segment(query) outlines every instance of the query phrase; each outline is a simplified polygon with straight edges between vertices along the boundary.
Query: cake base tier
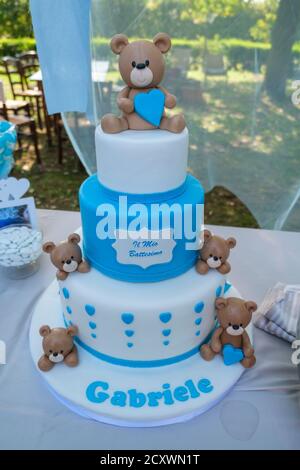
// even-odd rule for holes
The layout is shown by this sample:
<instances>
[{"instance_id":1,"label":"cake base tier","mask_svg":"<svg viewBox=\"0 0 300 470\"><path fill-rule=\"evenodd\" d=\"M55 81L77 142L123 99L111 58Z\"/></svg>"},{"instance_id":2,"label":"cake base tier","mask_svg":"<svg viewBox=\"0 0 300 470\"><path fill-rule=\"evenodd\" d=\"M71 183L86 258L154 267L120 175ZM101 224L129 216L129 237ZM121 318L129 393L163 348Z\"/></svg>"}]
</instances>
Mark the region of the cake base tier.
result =
<instances>
[{"instance_id":1,"label":"cake base tier","mask_svg":"<svg viewBox=\"0 0 300 470\"><path fill-rule=\"evenodd\" d=\"M227 394L240 377L244 370L240 364L229 366L224 365L221 356L217 356L212 362L205 362L199 354L179 363L158 368L128 368L107 363L99 360L79 346L79 365L75 368L69 368L62 363L58 364L50 371L46 373L39 371L52 393L65 405L75 412L87 418L114 425L136 427L150 427L171 424L185 421L203 413L216 404ZM35 366L42 353L42 342L39 333L39 329L42 324L48 324L52 327L64 326L59 297L57 293L57 283L53 282L40 298L33 314L30 330L30 346L32 356ZM240 296L234 287L231 287L224 296Z\"/></svg>"}]
</instances>

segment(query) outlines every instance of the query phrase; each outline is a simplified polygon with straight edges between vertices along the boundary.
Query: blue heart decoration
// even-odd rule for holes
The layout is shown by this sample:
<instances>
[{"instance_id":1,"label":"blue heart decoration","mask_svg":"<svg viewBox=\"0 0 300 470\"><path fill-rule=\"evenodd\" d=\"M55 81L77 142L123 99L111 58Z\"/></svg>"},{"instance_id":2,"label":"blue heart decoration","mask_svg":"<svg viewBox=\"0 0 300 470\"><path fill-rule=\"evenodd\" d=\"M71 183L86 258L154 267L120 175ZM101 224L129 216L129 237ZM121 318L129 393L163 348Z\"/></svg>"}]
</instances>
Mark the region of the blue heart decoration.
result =
<instances>
[{"instance_id":1,"label":"blue heart decoration","mask_svg":"<svg viewBox=\"0 0 300 470\"><path fill-rule=\"evenodd\" d=\"M134 331L132 330L125 330L125 333L127 337L132 337L134 335Z\"/></svg>"},{"instance_id":2,"label":"blue heart decoration","mask_svg":"<svg viewBox=\"0 0 300 470\"><path fill-rule=\"evenodd\" d=\"M94 307L91 305L87 305L89 304L85 305L85 309L86 313L90 316L93 316L95 313L95 307Z\"/></svg>"},{"instance_id":3,"label":"blue heart decoration","mask_svg":"<svg viewBox=\"0 0 300 470\"><path fill-rule=\"evenodd\" d=\"M168 336L171 334L171 329L166 329L162 331L163 336L167 337Z\"/></svg>"},{"instance_id":4,"label":"blue heart decoration","mask_svg":"<svg viewBox=\"0 0 300 470\"><path fill-rule=\"evenodd\" d=\"M232 365L239 362L244 358L244 354L242 350L240 348L236 348L234 347L230 344L226 344L223 348L223 354L224 364L227 365Z\"/></svg>"},{"instance_id":5,"label":"blue heart decoration","mask_svg":"<svg viewBox=\"0 0 300 470\"><path fill-rule=\"evenodd\" d=\"M123 313L121 316L123 322L128 325L132 323L134 319L134 315L130 313Z\"/></svg>"},{"instance_id":6,"label":"blue heart decoration","mask_svg":"<svg viewBox=\"0 0 300 470\"><path fill-rule=\"evenodd\" d=\"M159 314L159 317L162 323L168 323L170 320L172 316L171 313L167 312L166 312Z\"/></svg>"},{"instance_id":7,"label":"blue heart decoration","mask_svg":"<svg viewBox=\"0 0 300 470\"><path fill-rule=\"evenodd\" d=\"M159 126L163 114L165 102L165 96L163 92L158 89L154 89L146 93L140 93L134 96L134 110L140 117L154 126L157 127Z\"/></svg>"}]
</instances>

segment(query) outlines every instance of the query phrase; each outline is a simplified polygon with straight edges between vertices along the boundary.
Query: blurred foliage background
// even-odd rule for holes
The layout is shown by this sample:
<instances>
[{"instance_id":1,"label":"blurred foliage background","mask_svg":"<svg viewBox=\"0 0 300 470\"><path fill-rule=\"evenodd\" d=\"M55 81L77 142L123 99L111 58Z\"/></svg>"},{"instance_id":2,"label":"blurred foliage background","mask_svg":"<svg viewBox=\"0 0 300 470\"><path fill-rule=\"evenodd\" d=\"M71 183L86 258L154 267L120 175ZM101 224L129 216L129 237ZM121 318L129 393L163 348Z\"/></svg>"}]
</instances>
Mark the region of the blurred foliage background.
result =
<instances>
[{"instance_id":1,"label":"blurred foliage background","mask_svg":"<svg viewBox=\"0 0 300 470\"><path fill-rule=\"evenodd\" d=\"M125 23L130 25L131 19L138 16L142 8L147 6L147 22L141 23L138 27L138 35L143 36L151 35L153 29L166 31L174 37L187 38L195 38L196 35L211 38L219 34L222 30L222 37L232 37L232 22L234 18L238 18L234 29L236 38L259 41L270 41L270 32L275 20L278 7L278 0L255 1L231 0L182 0L179 7L177 2L170 0L130 0L130 8L128 8L128 0L113 0L115 8L111 8L112 0L99 0L98 8L105 13L108 37L113 27L117 30L122 31ZM32 24L28 21L29 7L29 0L0 0L0 14L1 38L33 37ZM180 28L177 27L180 20Z\"/></svg>"},{"instance_id":2,"label":"blurred foliage background","mask_svg":"<svg viewBox=\"0 0 300 470\"><path fill-rule=\"evenodd\" d=\"M191 139L190 152L191 171L201 179L201 172L198 168L200 147L202 160L217 156L231 163L235 154L250 162L255 157L260 157L263 166L267 160L275 173L281 159L289 162L282 177L293 181L292 174L297 185L300 148L298 135L299 109L291 104L291 82L300 79L300 0L98 0L93 2L93 15L106 18L104 23L93 22L93 45L95 56L111 61L107 79L118 85L122 85L116 63L112 62L108 42L112 32L123 32L129 36L152 37L153 31L165 31L171 35L174 50L180 48L189 49L190 59L187 72L188 83L192 89L184 89L185 95L193 95L187 111L191 130L195 127L200 131L192 133L197 139ZM40 145L46 170L42 178L30 151L17 160L14 172L15 176L29 176L32 183L31 189L39 207L70 209L78 209L77 194L78 186L86 176L83 168L77 166L78 158L69 142L63 168L58 168L52 148L48 148L44 133L39 131ZM12 55L35 48L35 43L29 11L29 0L0 0L0 56ZM216 187L206 195L206 222L210 223L257 227L258 223L241 201L225 188ZM206 84L203 74L203 59L205 50L224 56L228 70L228 81L212 77ZM257 197L264 205L264 196L268 189L262 187ZM299 229L300 205L292 229ZM0 77L4 82L9 96L9 86L0 69ZM202 101L200 107L195 98L200 89ZM273 186L277 186L274 178ZM278 191L272 187L270 191Z\"/></svg>"}]
</instances>

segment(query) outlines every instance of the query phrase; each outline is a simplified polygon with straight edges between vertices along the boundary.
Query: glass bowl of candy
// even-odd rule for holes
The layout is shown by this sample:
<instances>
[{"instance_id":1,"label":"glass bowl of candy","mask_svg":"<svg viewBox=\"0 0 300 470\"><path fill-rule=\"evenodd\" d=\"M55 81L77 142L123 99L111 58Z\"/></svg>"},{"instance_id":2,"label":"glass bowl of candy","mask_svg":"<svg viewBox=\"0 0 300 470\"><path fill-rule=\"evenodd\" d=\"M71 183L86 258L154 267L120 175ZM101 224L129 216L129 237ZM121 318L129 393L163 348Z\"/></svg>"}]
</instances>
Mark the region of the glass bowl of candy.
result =
<instances>
[{"instance_id":1,"label":"glass bowl of candy","mask_svg":"<svg viewBox=\"0 0 300 470\"><path fill-rule=\"evenodd\" d=\"M14 224L5 226L0 229L0 267L4 275L10 279L23 279L30 276L39 270L39 266L40 256L42 252L42 232L28 224Z\"/></svg>"}]
</instances>

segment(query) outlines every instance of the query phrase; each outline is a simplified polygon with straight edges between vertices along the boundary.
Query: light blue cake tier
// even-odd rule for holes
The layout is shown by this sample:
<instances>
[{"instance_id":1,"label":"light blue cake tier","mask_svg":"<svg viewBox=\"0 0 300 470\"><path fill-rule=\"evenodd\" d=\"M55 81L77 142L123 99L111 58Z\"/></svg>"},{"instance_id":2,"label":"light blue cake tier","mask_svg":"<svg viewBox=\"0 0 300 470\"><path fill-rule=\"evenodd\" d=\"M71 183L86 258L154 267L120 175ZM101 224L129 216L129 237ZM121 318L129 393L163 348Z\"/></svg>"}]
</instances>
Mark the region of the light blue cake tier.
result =
<instances>
[{"instance_id":1,"label":"light blue cake tier","mask_svg":"<svg viewBox=\"0 0 300 470\"><path fill-rule=\"evenodd\" d=\"M174 190L164 193L141 195L127 195L109 190L100 184L95 174L84 181L80 189L79 196L82 223L84 256L94 268L115 279L132 282L151 282L160 281L175 277L185 272L195 264L198 246L197 242L203 219L204 192L198 180L189 175L183 185ZM125 229L132 233L145 228L155 230L159 235L160 239L155 241L152 234L150 245L147 237L137 240L132 238L125 240L120 238L120 233ZM137 220L137 214L144 217L133 231L133 225ZM169 239L163 239L162 233L170 231ZM104 238L103 229L109 232L109 237ZM157 220L157 225L153 226L153 220ZM108 222L108 213L111 217Z\"/></svg>"}]
</instances>

